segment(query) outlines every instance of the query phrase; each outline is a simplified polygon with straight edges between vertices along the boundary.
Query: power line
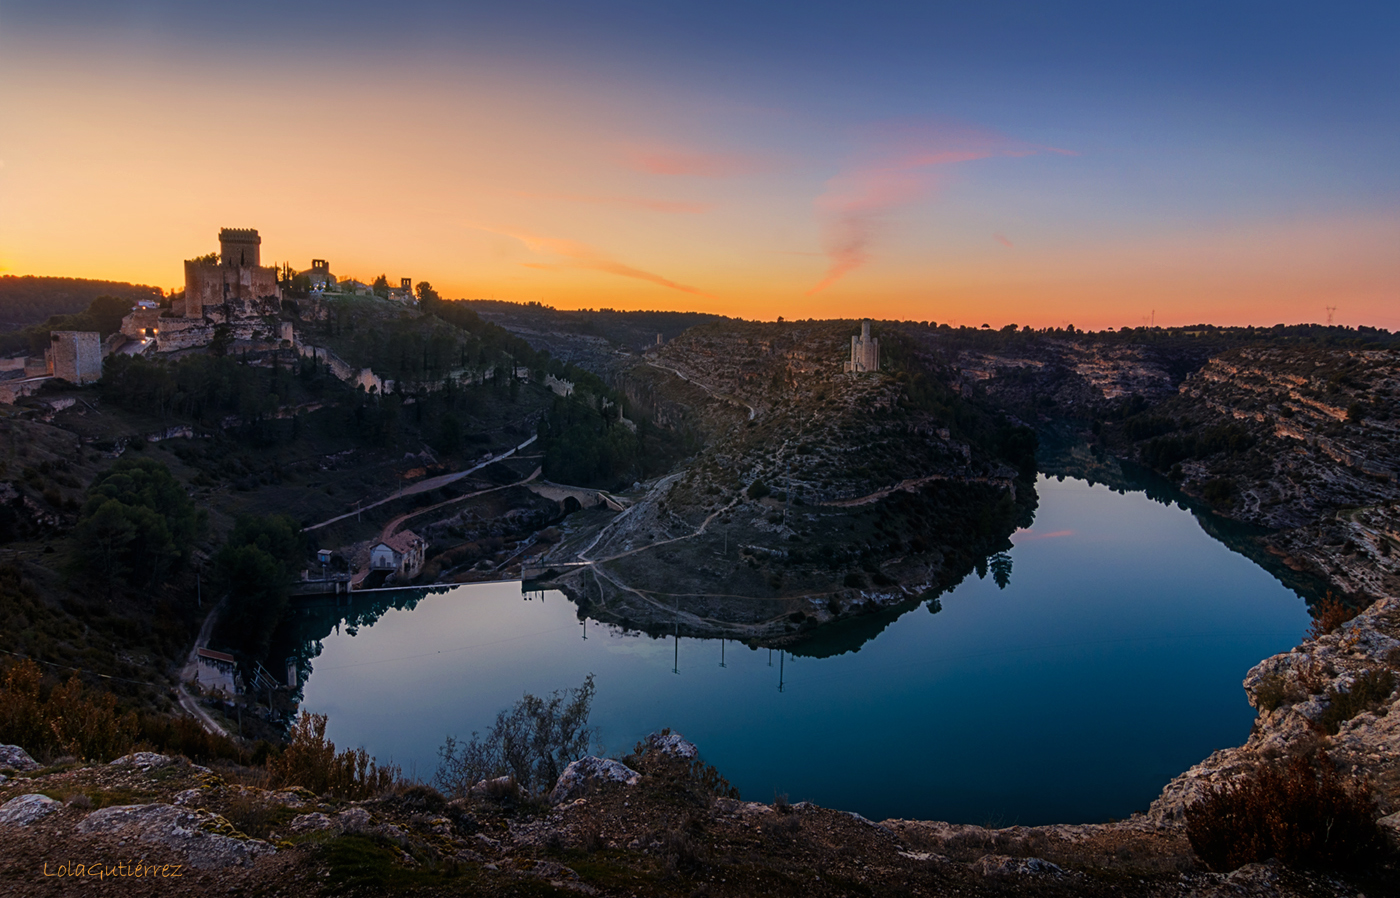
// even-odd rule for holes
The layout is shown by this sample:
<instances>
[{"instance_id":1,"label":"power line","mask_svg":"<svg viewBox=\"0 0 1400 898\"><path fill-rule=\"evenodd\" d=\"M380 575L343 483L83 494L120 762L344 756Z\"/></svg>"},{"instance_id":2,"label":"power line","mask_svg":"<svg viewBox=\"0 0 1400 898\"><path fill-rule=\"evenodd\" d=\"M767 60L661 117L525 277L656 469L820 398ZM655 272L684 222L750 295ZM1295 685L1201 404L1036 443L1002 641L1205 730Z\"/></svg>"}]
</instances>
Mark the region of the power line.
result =
<instances>
[{"instance_id":1,"label":"power line","mask_svg":"<svg viewBox=\"0 0 1400 898\"><path fill-rule=\"evenodd\" d=\"M133 680L89 670L56 663L35 658L18 653L0 649L0 653L61 669L68 670L78 673L88 674L105 679L162 689L171 688L170 684L162 684Z\"/></svg>"}]
</instances>

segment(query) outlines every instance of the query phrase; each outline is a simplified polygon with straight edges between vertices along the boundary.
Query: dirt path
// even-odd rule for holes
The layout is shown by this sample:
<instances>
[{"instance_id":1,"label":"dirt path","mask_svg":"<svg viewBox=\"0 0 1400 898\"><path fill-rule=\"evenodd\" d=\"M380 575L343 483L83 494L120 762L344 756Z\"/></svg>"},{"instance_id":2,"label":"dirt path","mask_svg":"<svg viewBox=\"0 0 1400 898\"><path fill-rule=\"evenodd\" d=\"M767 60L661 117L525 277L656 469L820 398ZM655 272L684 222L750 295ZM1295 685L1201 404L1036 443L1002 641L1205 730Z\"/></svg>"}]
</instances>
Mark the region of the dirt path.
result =
<instances>
[{"instance_id":1,"label":"dirt path","mask_svg":"<svg viewBox=\"0 0 1400 898\"><path fill-rule=\"evenodd\" d=\"M700 388L713 397L722 401L735 402L747 408L749 412L748 419L753 421L756 416L756 409L752 406L737 397L718 392L703 383L684 374L677 369L661 365L653 361L647 360L648 365L675 375L683 380Z\"/></svg>"},{"instance_id":2,"label":"dirt path","mask_svg":"<svg viewBox=\"0 0 1400 898\"><path fill-rule=\"evenodd\" d=\"M302 532L309 532L358 515L362 512L379 506L406 496L422 493L447 485L463 478L489 465L514 455L518 451L537 441L537 435L531 437L512 449L485 460L470 468L462 471L429 478L399 490L385 498L359 507L355 510L304 528Z\"/></svg>"},{"instance_id":3,"label":"dirt path","mask_svg":"<svg viewBox=\"0 0 1400 898\"><path fill-rule=\"evenodd\" d=\"M183 710L200 722L206 731L215 735L229 736L228 732L218 724L187 690L187 683L197 680L198 662L198 651L207 646L219 613L227 601L226 597L218 602L206 616L180 675L180 681L176 690L176 697Z\"/></svg>"}]
</instances>

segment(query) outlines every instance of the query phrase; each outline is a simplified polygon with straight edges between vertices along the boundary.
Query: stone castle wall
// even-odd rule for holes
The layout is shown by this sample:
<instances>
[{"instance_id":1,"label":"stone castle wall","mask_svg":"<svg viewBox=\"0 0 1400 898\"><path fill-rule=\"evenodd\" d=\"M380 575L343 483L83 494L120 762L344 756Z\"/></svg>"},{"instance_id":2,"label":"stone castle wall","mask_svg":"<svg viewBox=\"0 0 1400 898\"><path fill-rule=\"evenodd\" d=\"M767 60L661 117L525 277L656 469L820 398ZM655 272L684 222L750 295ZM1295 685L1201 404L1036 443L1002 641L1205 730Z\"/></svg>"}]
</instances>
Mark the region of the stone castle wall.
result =
<instances>
[{"instance_id":1,"label":"stone castle wall","mask_svg":"<svg viewBox=\"0 0 1400 898\"><path fill-rule=\"evenodd\" d=\"M50 334L50 345L46 351L46 362L50 374L74 384L94 383L102 378L102 343L100 334L96 332L55 331Z\"/></svg>"}]
</instances>

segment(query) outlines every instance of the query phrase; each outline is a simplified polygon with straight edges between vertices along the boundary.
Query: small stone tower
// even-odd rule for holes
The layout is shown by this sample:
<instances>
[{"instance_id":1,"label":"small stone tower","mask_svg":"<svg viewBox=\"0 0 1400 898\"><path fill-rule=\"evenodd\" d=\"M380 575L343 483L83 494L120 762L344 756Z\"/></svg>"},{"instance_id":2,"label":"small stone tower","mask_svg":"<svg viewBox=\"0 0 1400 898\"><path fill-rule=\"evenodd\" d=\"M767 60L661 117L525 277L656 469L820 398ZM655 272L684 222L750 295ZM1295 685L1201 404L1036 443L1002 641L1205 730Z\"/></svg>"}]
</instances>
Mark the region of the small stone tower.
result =
<instances>
[{"instance_id":1,"label":"small stone tower","mask_svg":"<svg viewBox=\"0 0 1400 898\"><path fill-rule=\"evenodd\" d=\"M879 340L870 336L870 320L862 321L862 330L860 336L851 336L851 359L845 363L844 370L849 373L866 373L879 371Z\"/></svg>"},{"instance_id":2,"label":"small stone tower","mask_svg":"<svg viewBox=\"0 0 1400 898\"><path fill-rule=\"evenodd\" d=\"M101 379L103 366L101 336L96 332L53 331L50 336L50 346L45 350L46 366L50 375L78 385L93 383Z\"/></svg>"},{"instance_id":3,"label":"small stone tower","mask_svg":"<svg viewBox=\"0 0 1400 898\"><path fill-rule=\"evenodd\" d=\"M221 250L221 261L225 266L254 268L260 266L260 246L261 240L256 229L243 229L225 228L220 231L219 238Z\"/></svg>"}]
</instances>

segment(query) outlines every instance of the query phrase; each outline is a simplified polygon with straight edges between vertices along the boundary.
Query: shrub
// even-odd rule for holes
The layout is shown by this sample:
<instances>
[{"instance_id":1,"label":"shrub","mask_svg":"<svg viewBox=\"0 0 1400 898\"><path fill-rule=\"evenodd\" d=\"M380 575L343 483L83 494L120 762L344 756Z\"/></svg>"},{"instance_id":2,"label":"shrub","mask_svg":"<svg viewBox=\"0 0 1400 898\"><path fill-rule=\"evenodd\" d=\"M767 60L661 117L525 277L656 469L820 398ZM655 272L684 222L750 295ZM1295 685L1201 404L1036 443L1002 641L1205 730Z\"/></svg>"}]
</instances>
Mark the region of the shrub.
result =
<instances>
[{"instance_id":1,"label":"shrub","mask_svg":"<svg viewBox=\"0 0 1400 898\"><path fill-rule=\"evenodd\" d=\"M1397 685L1393 672L1382 668L1363 671L1355 679L1350 689L1344 693L1330 688L1327 694L1328 706L1316 723L1327 733L1333 736L1338 732L1342 723L1351 719L1363 711L1377 706L1391 695Z\"/></svg>"},{"instance_id":2,"label":"shrub","mask_svg":"<svg viewBox=\"0 0 1400 898\"><path fill-rule=\"evenodd\" d=\"M1315 639L1335 631L1343 624L1358 616L1364 608L1342 602L1329 590L1326 595L1315 604L1312 609L1313 620L1307 633L1307 638Z\"/></svg>"},{"instance_id":3,"label":"shrub","mask_svg":"<svg viewBox=\"0 0 1400 898\"><path fill-rule=\"evenodd\" d=\"M1222 872L1274 858L1289 865L1335 867L1361 863L1377 855L1385 844L1376 822L1378 811L1364 784L1343 782L1325 753L1315 759L1301 754L1285 763L1264 764L1240 780L1215 789L1186 809L1187 836L1196 854L1210 869Z\"/></svg>"},{"instance_id":4,"label":"shrub","mask_svg":"<svg viewBox=\"0 0 1400 898\"><path fill-rule=\"evenodd\" d=\"M846 574L843 582L846 587L856 589L864 588L866 584L864 577L861 574L854 572Z\"/></svg>"},{"instance_id":5,"label":"shrub","mask_svg":"<svg viewBox=\"0 0 1400 898\"><path fill-rule=\"evenodd\" d=\"M1278 674L1268 674L1260 678L1253 691L1257 706L1262 711L1272 711L1285 704L1290 697L1285 678Z\"/></svg>"},{"instance_id":6,"label":"shrub","mask_svg":"<svg viewBox=\"0 0 1400 898\"><path fill-rule=\"evenodd\" d=\"M769 487L760 480L755 480L747 490L747 494L751 499L758 500L763 498L769 495L771 491Z\"/></svg>"},{"instance_id":7,"label":"shrub","mask_svg":"<svg viewBox=\"0 0 1400 898\"><path fill-rule=\"evenodd\" d=\"M434 779L444 791L456 797L465 796L474 784L484 779L510 776L529 794L540 795L552 788L565 767L587 754L597 732L587 724L595 689L591 672L578 688L566 690L556 690L545 699L526 693L512 708L499 711L494 724L483 740L476 731L464 742L449 736L439 750L440 764Z\"/></svg>"},{"instance_id":8,"label":"shrub","mask_svg":"<svg viewBox=\"0 0 1400 898\"><path fill-rule=\"evenodd\" d=\"M334 743L325 738L327 715L302 712L293 727L288 745L281 754L269 760L268 769L275 784L280 787L300 786L318 794L330 793L341 798L356 800L372 797L393 787L400 778L398 767L391 765L380 766L362 748L350 749L337 753Z\"/></svg>"}]
</instances>

